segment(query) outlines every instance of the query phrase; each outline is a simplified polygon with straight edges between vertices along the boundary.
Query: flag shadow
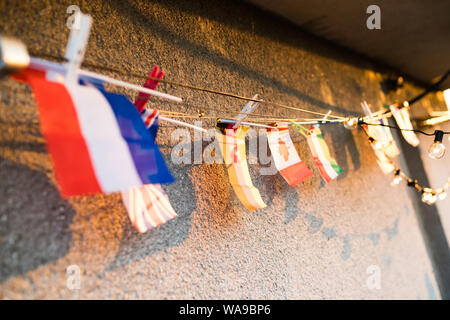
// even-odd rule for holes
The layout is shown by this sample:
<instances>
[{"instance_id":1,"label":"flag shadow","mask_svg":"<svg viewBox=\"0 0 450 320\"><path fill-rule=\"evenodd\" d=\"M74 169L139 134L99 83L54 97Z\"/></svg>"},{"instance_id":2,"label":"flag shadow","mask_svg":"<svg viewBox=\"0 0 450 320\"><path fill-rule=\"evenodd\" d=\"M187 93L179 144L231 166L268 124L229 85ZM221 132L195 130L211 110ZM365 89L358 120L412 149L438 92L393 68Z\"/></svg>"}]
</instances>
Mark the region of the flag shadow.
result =
<instances>
[{"instance_id":1,"label":"flag shadow","mask_svg":"<svg viewBox=\"0 0 450 320\"><path fill-rule=\"evenodd\" d=\"M361 165L360 155L352 132L342 126L336 126L332 128L323 133L331 136L332 151L330 149L331 155L335 157L337 164L341 167L342 173L335 179L340 180L344 178L348 175L349 171L349 164L351 160L353 167L353 171L356 171L360 169Z\"/></svg>"},{"instance_id":2,"label":"flag shadow","mask_svg":"<svg viewBox=\"0 0 450 320\"><path fill-rule=\"evenodd\" d=\"M131 263L178 245L185 241L191 228L191 213L196 209L196 205L195 201L190 202L185 200L194 198L193 191L193 186L187 172L188 166L181 167L173 165L169 167L177 181L173 184L163 186L176 213L177 217L156 228L152 229L145 233L141 234L134 228L129 220L125 223L118 251L106 270L109 271L126 266ZM124 209L124 215L127 215L125 208Z\"/></svg>"},{"instance_id":3,"label":"flag shadow","mask_svg":"<svg viewBox=\"0 0 450 320\"><path fill-rule=\"evenodd\" d=\"M71 225L75 212L71 205L65 200L61 198L55 186L44 173L0 157L0 198L4 200L0 201L0 283L15 276L22 275L41 266L65 256L69 250L72 239Z\"/></svg>"}]
</instances>

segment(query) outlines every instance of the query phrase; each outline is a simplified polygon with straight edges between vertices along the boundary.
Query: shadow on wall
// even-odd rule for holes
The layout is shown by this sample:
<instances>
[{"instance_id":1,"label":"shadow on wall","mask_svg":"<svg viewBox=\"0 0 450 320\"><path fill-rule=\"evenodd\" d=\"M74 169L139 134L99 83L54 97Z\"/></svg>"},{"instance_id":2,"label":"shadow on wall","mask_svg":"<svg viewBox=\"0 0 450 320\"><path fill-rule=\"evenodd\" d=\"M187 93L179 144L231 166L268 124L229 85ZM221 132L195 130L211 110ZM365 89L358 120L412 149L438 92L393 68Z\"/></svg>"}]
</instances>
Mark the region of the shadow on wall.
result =
<instances>
[{"instance_id":1,"label":"shadow on wall","mask_svg":"<svg viewBox=\"0 0 450 320\"><path fill-rule=\"evenodd\" d=\"M30 271L63 257L68 253L73 238L71 227L75 211L67 201L61 198L60 194L56 187L44 173L4 158L0 157L0 200L0 266L0 283L12 277L25 274ZM193 193L194 188L187 172L188 166L180 167L172 165L171 170L177 178L177 183L164 187L170 199L178 199L182 201L172 201L172 204L179 217L142 235L137 232L127 218L125 222L120 246L115 258L110 265L110 269L123 266L184 242L188 235L191 227L191 212L195 210L195 201L186 201L195 197ZM19 143L8 141L0 144L0 146L46 153L45 145L33 143Z\"/></svg>"},{"instance_id":2,"label":"shadow on wall","mask_svg":"<svg viewBox=\"0 0 450 320\"><path fill-rule=\"evenodd\" d=\"M361 59L354 59L354 56L358 54L351 50L346 48L339 48L337 44L335 49L330 50L328 41L312 34L301 27L294 24L287 19L266 10L260 7L242 0L226 1L228 2L207 0L191 2L187 1L171 0L153 0L155 3L170 10L176 14L185 13L206 18L224 25L229 25L238 30L260 37L267 38L275 42L284 44L288 46L301 49L317 55L339 61L360 68L367 68L370 64ZM323 15L322 17L306 22L310 25L315 25L316 28L327 27L330 23L324 22L327 18ZM129 2L131 1L121 1L122 6L126 6L134 10L138 10ZM362 7L363 13L366 7ZM283 28L283 32L280 32L280 28Z\"/></svg>"},{"instance_id":3,"label":"shadow on wall","mask_svg":"<svg viewBox=\"0 0 450 320\"><path fill-rule=\"evenodd\" d=\"M142 11L139 7L126 1L118 1L116 0L111 2L111 6L116 9L116 12L127 16L129 20L139 25L150 34L152 34L168 42L176 45L188 52L198 55L213 62L216 66L227 69L234 73L239 73L242 78L250 78L268 87L273 87L285 93L296 97L301 100L326 111L331 110L337 113L343 113L351 115L359 115L340 106L332 105L305 93L284 83L278 79L255 70L246 65L231 60L219 53L213 51L209 48L186 38L182 37L179 32L171 29L166 25L151 20L146 13ZM306 44L302 44L301 40L293 40L299 38L292 35L298 32L298 28L294 26L289 27L288 35L283 38L283 33L267 30L267 26L260 24L257 28L264 37L271 36L278 41L290 41L290 45L301 48L306 51L310 51L317 46L317 39ZM245 17L241 10L260 10L247 4L238 3L234 5L226 5L229 10L229 14L224 14L223 11L218 12L214 19L220 19L221 23L235 27L239 24L236 18L240 16ZM164 4L168 7L183 11L189 9L197 8L198 12L193 12L197 15L210 17L211 13L216 11L216 7L220 8L223 6L211 2L197 3L192 7L186 3L187 7L179 7L185 3L178 1L171 6ZM329 54L330 50L324 46L318 49L321 54ZM261 19L280 19L268 14ZM354 59L346 59L345 63L350 65L354 64ZM332 55L332 59L339 59L337 52ZM249 24L245 24L246 28L255 28ZM200 9L204 6L208 8L205 10ZM369 66L358 66L361 68ZM273 25L269 21L268 25Z\"/></svg>"},{"instance_id":4,"label":"shadow on wall","mask_svg":"<svg viewBox=\"0 0 450 320\"><path fill-rule=\"evenodd\" d=\"M347 152L350 156L353 167L353 171L355 172L360 169L361 165L360 155L358 149L356 145L354 136L350 130L346 129L342 126L335 126L329 131L333 130L331 134L328 130L323 130L324 135L327 134L331 135L332 148L330 148L330 153L334 156L337 163L343 171L336 179L340 180L346 177L350 171L349 164L349 160L347 154ZM363 134L362 132L358 132L358 134ZM359 131L359 129L354 131Z\"/></svg>"},{"instance_id":5,"label":"shadow on wall","mask_svg":"<svg viewBox=\"0 0 450 320\"><path fill-rule=\"evenodd\" d=\"M70 225L74 216L75 212L68 202L62 199L54 185L45 174L0 157L0 196L2 200L0 204L0 282L17 275L23 275L29 271L65 256L68 252L72 236Z\"/></svg>"},{"instance_id":6,"label":"shadow on wall","mask_svg":"<svg viewBox=\"0 0 450 320\"><path fill-rule=\"evenodd\" d=\"M166 192L174 209L178 216L159 227L153 229L144 234L140 234L132 225L128 220L125 224L120 245L115 257L110 264L107 269L112 270L123 267L131 263L178 245L185 241L191 228L191 213L195 210L196 206L195 201L189 201L189 199L195 199L193 192L194 188L187 171L190 167L186 166L181 167L173 165L169 168L177 180L176 183L164 186ZM166 163L171 163L166 157Z\"/></svg>"},{"instance_id":7,"label":"shadow on wall","mask_svg":"<svg viewBox=\"0 0 450 320\"><path fill-rule=\"evenodd\" d=\"M450 275L449 271L450 261L450 253L449 246L438 210L435 205L430 206L422 202L420 193L413 190L408 193L415 206L415 211L420 225L426 248L434 269L437 282L439 286L442 299L450 299ZM397 131L395 136L400 140L400 145L406 159L408 159L406 165L409 172L414 173L414 177L424 186L431 186L425 170L420 154L420 150L410 145L403 139L398 138L399 134Z\"/></svg>"}]
</instances>

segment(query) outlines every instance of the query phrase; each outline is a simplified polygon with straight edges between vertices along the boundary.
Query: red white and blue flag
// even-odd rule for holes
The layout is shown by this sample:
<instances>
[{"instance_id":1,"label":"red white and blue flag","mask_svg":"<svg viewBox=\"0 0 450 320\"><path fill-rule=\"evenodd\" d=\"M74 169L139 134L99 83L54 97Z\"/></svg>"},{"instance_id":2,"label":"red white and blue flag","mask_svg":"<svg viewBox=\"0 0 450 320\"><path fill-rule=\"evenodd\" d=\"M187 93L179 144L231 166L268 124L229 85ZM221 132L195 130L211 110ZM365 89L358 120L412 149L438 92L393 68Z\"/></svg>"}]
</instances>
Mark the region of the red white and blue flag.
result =
<instances>
[{"instance_id":1,"label":"red white and blue flag","mask_svg":"<svg viewBox=\"0 0 450 320\"><path fill-rule=\"evenodd\" d=\"M102 88L83 85L69 85L48 80L45 72L27 69L14 77L31 85L39 108L41 129L46 141L47 147L52 159L56 177L58 181L62 195L66 197L71 196L96 193L111 193L129 189L130 187L153 183L169 183L174 181L154 140L142 121L139 114L128 99L123 95L107 92Z\"/></svg>"}]
</instances>

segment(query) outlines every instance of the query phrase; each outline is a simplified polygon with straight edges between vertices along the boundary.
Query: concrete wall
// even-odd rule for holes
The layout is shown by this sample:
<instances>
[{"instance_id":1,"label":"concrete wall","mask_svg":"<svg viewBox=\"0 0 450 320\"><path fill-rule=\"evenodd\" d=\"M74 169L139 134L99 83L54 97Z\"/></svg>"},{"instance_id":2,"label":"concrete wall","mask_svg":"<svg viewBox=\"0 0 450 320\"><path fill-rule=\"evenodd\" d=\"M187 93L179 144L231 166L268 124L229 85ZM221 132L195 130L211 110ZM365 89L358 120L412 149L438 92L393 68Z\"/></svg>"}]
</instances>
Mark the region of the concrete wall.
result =
<instances>
[{"instance_id":1,"label":"concrete wall","mask_svg":"<svg viewBox=\"0 0 450 320\"><path fill-rule=\"evenodd\" d=\"M35 100L28 86L3 79L0 83L0 296L5 299L28 298L166 298L313 299L317 298L372 299L433 299L441 297L443 272L442 264L436 264L420 219L422 212L415 193L408 192L406 186L390 187L392 177L382 175L364 133L337 126L323 127L325 139L344 171L337 180L326 185L322 182L303 137L291 129L291 134L300 155L316 175L295 188L290 188L279 175L261 176L259 165L250 165L252 177L268 207L262 211L248 212L233 194L224 165L174 165L169 161L174 142L169 139L175 127L162 123L158 141L177 182L165 188L179 217L145 234L139 234L131 226L119 195L100 195L63 200L58 193L50 162L40 130ZM249 96L258 93L265 99L323 112L330 110L337 114L357 114L361 112L359 104L364 98L375 108L385 103L406 98L419 92L421 88L409 82L395 94L384 95L379 82L392 71L307 34L285 21L242 2L209 0L192 2L182 1L70 1L0 1L0 33L21 38L33 53L63 56L68 34L65 10L68 5L77 4L95 19L85 61L145 75L154 63L161 65L170 79ZM209 114L235 114L244 106L242 101L165 85L161 89L185 98L189 103L181 106L154 99L153 105L162 109L194 113L199 107ZM76 264L82 271L81 290L70 291L66 286L66 267ZM372 265L381 268L381 290L368 290L366 269ZM289 117L302 115L263 104L257 112ZM442 105L443 101L432 95L416 108ZM124 79L138 84L142 81L129 75L120 75ZM136 93L113 88L133 99ZM212 127L215 121L208 120L202 125ZM448 211L448 203L438 210ZM402 154L400 164L408 163Z\"/></svg>"}]
</instances>

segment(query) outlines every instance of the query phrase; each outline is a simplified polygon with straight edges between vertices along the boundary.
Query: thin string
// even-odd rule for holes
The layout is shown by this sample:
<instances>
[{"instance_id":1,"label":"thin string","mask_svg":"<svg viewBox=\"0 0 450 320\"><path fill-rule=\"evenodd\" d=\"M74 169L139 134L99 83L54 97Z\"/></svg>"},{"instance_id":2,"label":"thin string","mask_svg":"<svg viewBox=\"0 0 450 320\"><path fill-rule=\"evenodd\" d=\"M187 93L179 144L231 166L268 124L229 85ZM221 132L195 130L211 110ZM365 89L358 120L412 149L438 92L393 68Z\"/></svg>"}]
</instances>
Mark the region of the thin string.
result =
<instances>
[{"instance_id":1,"label":"thin string","mask_svg":"<svg viewBox=\"0 0 450 320\"><path fill-rule=\"evenodd\" d=\"M126 73L116 69L108 67L96 65L92 63L86 62L85 65L91 67L101 69L115 73L126 75L131 75L143 79L159 80L160 82L165 83L176 86L178 86L209 93L221 95L243 100L264 103L280 107L309 113L319 115L326 116L327 114L319 112L316 112L296 107L293 107L274 102L258 99L254 99L230 93L200 87L164 79L160 79L147 76L143 76L139 74L133 73ZM450 74L450 69L436 82L429 87L422 93L407 101L410 106L425 97L429 93L437 89L441 83L443 83ZM333 115L327 115L338 119L344 119L345 117Z\"/></svg>"},{"instance_id":2,"label":"thin string","mask_svg":"<svg viewBox=\"0 0 450 320\"><path fill-rule=\"evenodd\" d=\"M119 74L126 76L130 76L142 79L148 79L172 85L213 94L225 96L242 100L262 103L284 108L317 115L325 116L325 113L317 112L301 108L295 107L290 106L279 103L264 100L260 99L254 99L239 95L231 93L201 87L169 80L156 78L142 75L130 72L126 72L113 68L99 65L89 62L83 61L82 65L93 68ZM67 59L48 54L37 54L36 52L30 51L33 56L40 57L48 57L62 61L64 61ZM328 115L331 117L338 119L344 119L344 117L335 115Z\"/></svg>"},{"instance_id":3,"label":"thin string","mask_svg":"<svg viewBox=\"0 0 450 320\"><path fill-rule=\"evenodd\" d=\"M206 118L226 118L232 120L237 120L237 117L231 117L228 115L223 116L215 114L216 115L205 115L201 114L203 110L202 109L207 109L216 111L216 109L207 107L199 109L199 113L195 114L186 113L182 112L168 111L160 110L161 112L172 113L181 115L186 118L199 118L197 119ZM269 115L250 113L241 112L238 114L244 114L254 116L252 115L257 115L267 117L269 118L262 118L247 117L246 119L254 121L265 122L284 121L288 121L292 119L276 117ZM293 118L294 120L299 121L303 121L309 123L317 124L324 123L323 118ZM335 123L342 122L345 120L335 119L337 120L325 121L328 123Z\"/></svg>"},{"instance_id":4,"label":"thin string","mask_svg":"<svg viewBox=\"0 0 450 320\"><path fill-rule=\"evenodd\" d=\"M288 119L286 118L276 118L268 119L266 118L262 119L249 117L245 120L250 120L254 122L269 122L267 123L276 122L290 122L288 123L294 122L297 124L323 124L340 123L345 120L338 120L324 121L321 119L299 118ZM171 114L170 111L167 115L170 117L179 118L183 118L206 119L218 119L218 118L237 121L238 119L234 117L215 115L206 115L190 114L178 112ZM164 113L167 111L159 110Z\"/></svg>"},{"instance_id":5,"label":"thin string","mask_svg":"<svg viewBox=\"0 0 450 320\"><path fill-rule=\"evenodd\" d=\"M263 117L271 117L275 118L276 116L265 114L256 113L252 112L243 112L239 111L239 114L248 115L255 115ZM218 109L205 106L200 107L202 108L198 108L199 111L207 110L218 111L216 110ZM187 102L182 103L186 106L191 107L197 108L193 104L187 101ZM148 100L147 98L146 100Z\"/></svg>"},{"instance_id":6,"label":"thin string","mask_svg":"<svg viewBox=\"0 0 450 320\"><path fill-rule=\"evenodd\" d=\"M86 66L119 74L126 76L131 76L143 79L148 79L172 85L209 93L221 95L247 101L263 103L279 107L298 111L328 117L332 117L344 121L350 118L330 114L328 113L317 112L301 108L286 105L279 103L258 99L254 99L235 94L205 88L169 80L156 78L148 76L143 76L139 74L126 72L113 68L99 65L89 62L84 61L82 64ZM450 73L450 69L442 76L440 80L430 86L422 93L408 101L409 105L410 105L418 101L437 88L442 83L446 80ZM362 124L384 126L403 131L412 131L423 134L431 137L433 134L426 133L421 130L413 129L403 129L389 125L368 123L364 121L360 121ZM47 57L61 61L65 61L66 59L55 55L44 53L37 53L31 50L30 53L35 56L42 57ZM379 117L389 117L393 115L387 110L384 114L383 112ZM196 116L199 118L212 118L216 116ZM287 120L274 117L273 118L260 121L274 120L272 119L283 120ZM374 120L374 118L370 116L366 116L361 119L369 119ZM322 123L317 119L311 119L311 121L316 121ZM138 99L147 100L151 98L140 98ZM450 132L444 132L444 134L450 134ZM184 117L188 117L188 115L184 115ZM264 117L267 115L259 115Z\"/></svg>"},{"instance_id":7,"label":"thin string","mask_svg":"<svg viewBox=\"0 0 450 320\"><path fill-rule=\"evenodd\" d=\"M290 122L295 119L295 122L301 121L310 122L314 122L317 124L337 123L342 123L346 121L344 120L339 119L328 121L326 120L324 121L321 119L298 118L268 118L270 119L264 118L256 118L250 117L246 119L250 119L254 121L265 122L270 122L279 121Z\"/></svg>"}]
</instances>

